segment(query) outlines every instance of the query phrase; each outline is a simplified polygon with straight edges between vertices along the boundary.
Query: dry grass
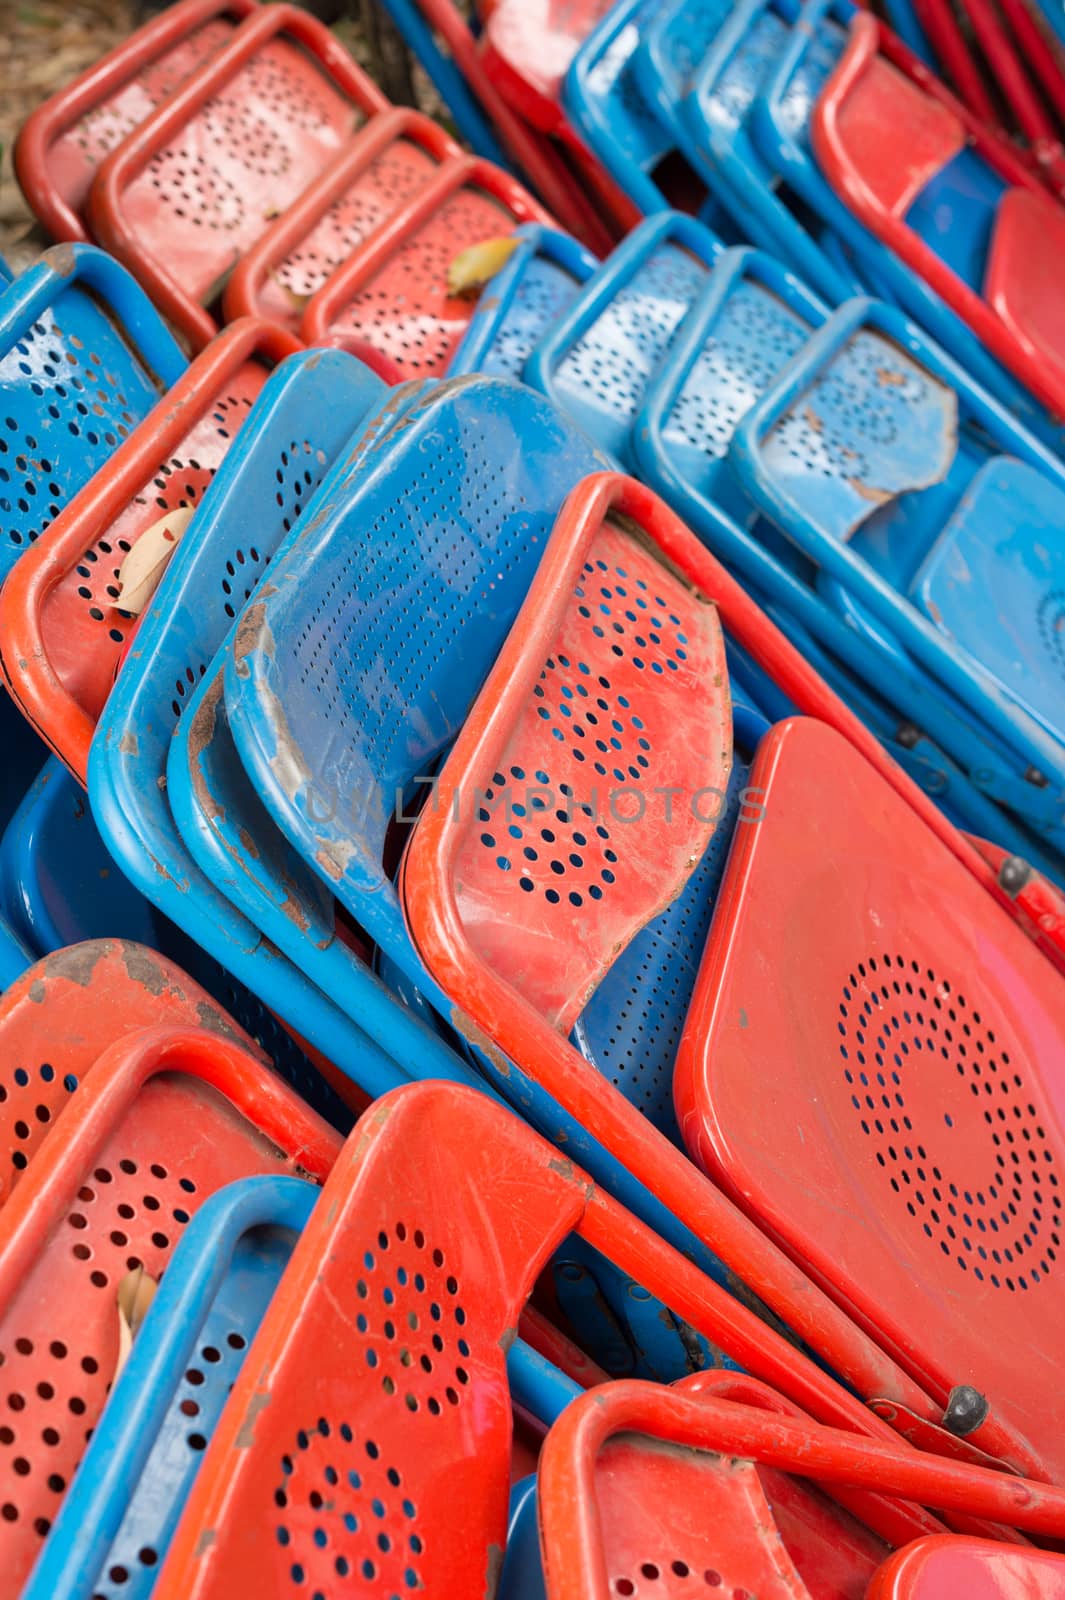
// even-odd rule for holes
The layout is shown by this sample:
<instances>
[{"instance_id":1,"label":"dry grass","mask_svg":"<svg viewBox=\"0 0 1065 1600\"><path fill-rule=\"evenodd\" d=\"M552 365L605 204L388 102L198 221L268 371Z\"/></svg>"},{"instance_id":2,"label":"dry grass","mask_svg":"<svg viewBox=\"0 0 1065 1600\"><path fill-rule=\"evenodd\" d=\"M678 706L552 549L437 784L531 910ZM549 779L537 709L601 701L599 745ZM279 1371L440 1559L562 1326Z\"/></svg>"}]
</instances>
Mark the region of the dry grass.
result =
<instances>
[{"instance_id":1,"label":"dry grass","mask_svg":"<svg viewBox=\"0 0 1065 1600\"><path fill-rule=\"evenodd\" d=\"M11 145L22 120L44 99L125 37L136 23L136 6L129 0L0 0L0 142L4 148L0 162L0 251L12 265L22 265L39 247L19 243L34 222L16 186L11 170Z\"/></svg>"}]
</instances>

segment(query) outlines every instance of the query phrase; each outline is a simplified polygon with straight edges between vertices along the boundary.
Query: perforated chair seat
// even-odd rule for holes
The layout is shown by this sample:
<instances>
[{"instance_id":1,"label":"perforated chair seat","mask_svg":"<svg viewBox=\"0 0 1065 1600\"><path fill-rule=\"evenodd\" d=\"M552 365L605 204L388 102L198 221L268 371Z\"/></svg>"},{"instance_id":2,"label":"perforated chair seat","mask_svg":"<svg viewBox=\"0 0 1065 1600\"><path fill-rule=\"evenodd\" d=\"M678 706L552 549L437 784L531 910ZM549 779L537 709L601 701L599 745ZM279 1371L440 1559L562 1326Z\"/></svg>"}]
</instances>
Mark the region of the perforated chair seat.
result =
<instances>
[{"instance_id":1,"label":"perforated chair seat","mask_svg":"<svg viewBox=\"0 0 1065 1600\"><path fill-rule=\"evenodd\" d=\"M254 9L223 48L104 160L88 198L93 235L132 269L164 311L198 347L210 338L217 327L209 311L237 260L337 154L367 116L388 109L388 102L323 24L297 7L282 4Z\"/></svg>"},{"instance_id":2,"label":"perforated chair seat","mask_svg":"<svg viewBox=\"0 0 1065 1600\"><path fill-rule=\"evenodd\" d=\"M177 389L113 452L109 467L65 506L4 587L0 601L0 653L10 691L39 732L82 782L94 725L110 691L121 655L136 621L118 608L120 564L141 533L168 511L198 503L265 381L271 364L295 348L289 336L267 324L250 320L234 325L188 369Z\"/></svg>"},{"instance_id":3,"label":"perforated chair seat","mask_svg":"<svg viewBox=\"0 0 1065 1600\"><path fill-rule=\"evenodd\" d=\"M459 147L436 123L414 111L399 109L374 116L292 206L240 259L226 285L224 303L227 319L247 314L264 315L297 334L308 301L347 257L433 180L442 161L462 154Z\"/></svg>"},{"instance_id":4,"label":"perforated chair seat","mask_svg":"<svg viewBox=\"0 0 1065 1600\"><path fill-rule=\"evenodd\" d=\"M116 449L185 370L186 360L143 292L123 269L91 246L53 248L0 294L0 581L5 577L21 554L48 529L69 499L109 462Z\"/></svg>"},{"instance_id":5,"label":"perforated chair seat","mask_svg":"<svg viewBox=\"0 0 1065 1600\"><path fill-rule=\"evenodd\" d=\"M1006 457L996 457L982 467L933 546L914 583L914 593L926 614L952 639L990 670L999 682L1059 737L1065 737L1065 553L1055 531L1065 525L1065 491L1025 464Z\"/></svg>"},{"instance_id":6,"label":"perforated chair seat","mask_svg":"<svg viewBox=\"0 0 1065 1600\"><path fill-rule=\"evenodd\" d=\"M486 161L460 156L443 163L436 176L376 234L371 234L310 298L300 330L307 345L339 343L358 352L367 348L383 358L394 381L442 374L471 317L474 303L467 297L450 293L449 269L456 256L466 248L510 234L520 223L548 221L546 214L517 182Z\"/></svg>"},{"instance_id":7,"label":"perforated chair seat","mask_svg":"<svg viewBox=\"0 0 1065 1600\"><path fill-rule=\"evenodd\" d=\"M7 1202L0 1266L0 1329L8 1381L19 1398L0 1444L2 1501L14 1509L3 1517L4 1569L21 1585L98 1418L117 1366L120 1333L116 1299L119 1282L141 1266L154 1279L160 1278L183 1227L203 1199L226 1182L258 1172L304 1171L322 1177L341 1140L245 1049L200 1029L151 1028L125 1037L94 1063L87 1080L66 1107ZM190 1143L186 1129L192 1124L203 1136Z\"/></svg>"},{"instance_id":8,"label":"perforated chair seat","mask_svg":"<svg viewBox=\"0 0 1065 1600\"><path fill-rule=\"evenodd\" d=\"M98 165L163 102L230 40L240 20L254 8L255 0L180 0L161 16L153 19L32 112L20 129L13 152L18 182L37 216L54 239L87 240L85 205Z\"/></svg>"},{"instance_id":9,"label":"perforated chair seat","mask_svg":"<svg viewBox=\"0 0 1065 1600\"><path fill-rule=\"evenodd\" d=\"M501 0L488 12L482 36L481 49L486 72L529 122L548 133L561 133L566 125L561 103L563 80L578 48L609 9L609 0L538 0L530 5L527 0Z\"/></svg>"},{"instance_id":10,"label":"perforated chair seat","mask_svg":"<svg viewBox=\"0 0 1065 1600\"><path fill-rule=\"evenodd\" d=\"M972 1384L1029 1445L1050 1473L1060 1471L1061 1442L1045 1403L1054 1365L1061 1308L1058 1266L1061 1163L1065 1157L1061 1084L1054 1068L1065 1047L1062 978L870 767L829 728L800 719L777 726L760 747L751 778L764 791L765 819L737 836L678 1059L675 1087L681 1129L693 1154L764 1227L945 1401L953 1385ZM758 1062L778 1062L770 1083L759 1077Z\"/></svg>"}]
</instances>

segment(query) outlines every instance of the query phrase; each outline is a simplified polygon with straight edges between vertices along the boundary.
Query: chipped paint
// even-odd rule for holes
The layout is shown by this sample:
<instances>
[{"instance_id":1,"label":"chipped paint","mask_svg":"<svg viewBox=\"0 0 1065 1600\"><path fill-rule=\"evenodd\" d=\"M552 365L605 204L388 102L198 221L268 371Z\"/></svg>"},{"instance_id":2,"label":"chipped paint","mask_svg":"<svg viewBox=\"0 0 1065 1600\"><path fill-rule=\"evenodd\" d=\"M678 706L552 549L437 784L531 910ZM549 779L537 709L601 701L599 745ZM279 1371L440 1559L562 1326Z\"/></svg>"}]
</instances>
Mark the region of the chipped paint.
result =
<instances>
[{"instance_id":1,"label":"chipped paint","mask_svg":"<svg viewBox=\"0 0 1065 1600\"><path fill-rule=\"evenodd\" d=\"M120 754L136 757L139 755L139 742L136 734L131 730L123 734L119 742L118 749Z\"/></svg>"}]
</instances>

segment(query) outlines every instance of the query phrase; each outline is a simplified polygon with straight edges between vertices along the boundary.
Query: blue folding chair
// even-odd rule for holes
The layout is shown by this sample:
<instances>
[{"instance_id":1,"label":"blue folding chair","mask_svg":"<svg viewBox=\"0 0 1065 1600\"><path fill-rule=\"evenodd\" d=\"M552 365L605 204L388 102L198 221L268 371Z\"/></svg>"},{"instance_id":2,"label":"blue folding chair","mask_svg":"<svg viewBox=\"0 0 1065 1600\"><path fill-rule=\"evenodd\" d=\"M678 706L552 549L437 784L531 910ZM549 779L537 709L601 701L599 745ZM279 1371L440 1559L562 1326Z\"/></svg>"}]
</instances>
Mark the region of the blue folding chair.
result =
<instances>
[{"instance_id":1,"label":"blue folding chair","mask_svg":"<svg viewBox=\"0 0 1065 1600\"><path fill-rule=\"evenodd\" d=\"M630 465L629 435L650 376L667 351L678 326L725 246L697 220L672 211L651 217L634 230L586 284L578 299L558 318L531 353L524 370L524 380L552 400L617 461Z\"/></svg>"},{"instance_id":2,"label":"blue folding chair","mask_svg":"<svg viewBox=\"0 0 1065 1600\"><path fill-rule=\"evenodd\" d=\"M412 948L392 879L393 816L413 821L417 800L463 719L514 618L567 491L604 460L540 398L504 380L449 380L400 424L368 470L334 478L299 537L272 567L270 588L241 618L238 647L225 662L225 699L230 731L244 766L280 830L375 944L446 1019L452 1012ZM481 1066L509 1099L638 1209L713 1269L708 1252L514 1066L486 1057ZM627 1085L662 1104L662 1062L683 1016L684 971L678 966L675 994L664 980ZM577 1041L604 1070L619 1071L619 1055L603 1063L612 1031L637 1033L644 1018L621 1014L630 993L618 983L611 1009L606 996ZM712 892L712 863L669 929L668 920L649 931L644 958L666 967L668 944ZM408 624L413 607L420 621L416 632Z\"/></svg>"},{"instance_id":3,"label":"blue folding chair","mask_svg":"<svg viewBox=\"0 0 1065 1600\"><path fill-rule=\"evenodd\" d=\"M557 318L564 312L599 266L598 259L570 236L539 224L525 224L514 233L517 248L482 292L466 332L448 367L449 377L473 373L521 378L530 351Z\"/></svg>"},{"instance_id":4,"label":"blue folding chair","mask_svg":"<svg viewBox=\"0 0 1065 1600\"><path fill-rule=\"evenodd\" d=\"M811 149L811 115L818 95L845 42L847 24L855 9L845 0L804 0L778 61L762 83L750 117L751 136L763 164L779 175L799 201L834 233L855 258L860 276L880 297L901 306L977 379L1043 437L1057 445L1062 432L1025 388L990 356L973 333L930 287L868 231L824 178ZM954 263L968 280L979 282L990 220L1002 183L978 156L964 150L916 199L907 220L933 242L941 233Z\"/></svg>"},{"instance_id":5,"label":"blue folding chair","mask_svg":"<svg viewBox=\"0 0 1065 1600\"><path fill-rule=\"evenodd\" d=\"M842 308L814 335L777 384L750 410L734 436L730 460L752 501L818 566L823 594L846 624L903 671L914 666L962 707L1018 778L1007 802L1039 833L1061 828L1065 755L1053 681L1061 675L1054 628L1056 577L1039 550L1047 516L1060 515L1065 467L895 310L859 299ZM982 613L992 638L973 631L964 612L972 596L953 589L948 574L983 545L984 579L994 584L995 606ZM979 752L968 768L979 783Z\"/></svg>"},{"instance_id":6,"label":"blue folding chair","mask_svg":"<svg viewBox=\"0 0 1065 1600\"><path fill-rule=\"evenodd\" d=\"M715 228L721 221L718 207L690 166L671 126L660 118L652 102L646 98L635 71L636 48L658 10L657 0L620 0L581 45L568 70L563 87L563 100L569 119L610 175L646 215L678 205L697 213Z\"/></svg>"},{"instance_id":7,"label":"blue folding chair","mask_svg":"<svg viewBox=\"0 0 1065 1600\"><path fill-rule=\"evenodd\" d=\"M197 607L199 638L217 630L221 640L187 701L170 740L166 766L166 786L172 820L196 868L313 987L313 994L328 996L349 1020L345 1031L356 1047L366 1035L380 1047L376 1056L354 1053L349 1059L363 1089L376 1095L406 1079L411 1060L435 1076L477 1081L448 1045L438 1022L412 986L404 990L405 1004L369 968L366 960L345 937L333 893L292 848L280 832L245 773L231 737L223 692L224 663L240 646L238 603L255 608L259 599L253 576L244 593L218 609L225 634ZM321 363L312 357L296 360L277 384L252 445L219 481L180 573L183 595L217 593L219 572L230 569L250 510L258 502L259 553L264 562L281 560L300 539L305 518L313 524L337 476L365 470L392 428L399 426L426 385L410 385L405 395L392 395L364 434L332 450L333 465L314 497L286 506L287 516L277 515L277 463L281 447L292 458L285 424L322 393ZM330 357L343 381L350 383L349 358Z\"/></svg>"},{"instance_id":8,"label":"blue folding chair","mask_svg":"<svg viewBox=\"0 0 1065 1600\"><path fill-rule=\"evenodd\" d=\"M102 251L87 245L61 245L49 250L0 293L0 570L1 581L24 549L46 529L62 507L111 457L117 445L147 414L186 368L186 360L154 307L130 275Z\"/></svg>"},{"instance_id":9,"label":"blue folding chair","mask_svg":"<svg viewBox=\"0 0 1065 1600\"><path fill-rule=\"evenodd\" d=\"M291 526L351 433L353 422L386 392L379 379L343 352L309 352L284 361L270 380L205 496L199 512L171 562L99 723L89 759L89 793L94 816L109 849L133 883L195 942L348 1075L380 1073L390 1086L397 1071L342 1009L321 991L198 869L175 823L166 788L166 760L175 725L185 716L191 695L280 539Z\"/></svg>"}]
</instances>

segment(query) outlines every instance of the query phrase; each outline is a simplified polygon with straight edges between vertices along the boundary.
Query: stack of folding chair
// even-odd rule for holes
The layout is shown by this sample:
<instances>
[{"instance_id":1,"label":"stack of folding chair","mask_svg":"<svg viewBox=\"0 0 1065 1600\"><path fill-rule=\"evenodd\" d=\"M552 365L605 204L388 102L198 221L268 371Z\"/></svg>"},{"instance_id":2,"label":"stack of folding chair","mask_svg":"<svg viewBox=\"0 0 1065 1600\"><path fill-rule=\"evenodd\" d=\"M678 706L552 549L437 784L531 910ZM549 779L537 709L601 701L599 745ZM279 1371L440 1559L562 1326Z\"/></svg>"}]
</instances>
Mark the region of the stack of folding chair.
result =
<instances>
[{"instance_id":1,"label":"stack of folding chair","mask_svg":"<svg viewBox=\"0 0 1065 1600\"><path fill-rule=\"evenodd\" d=\"M498 1600L942 1600L1065 1595L1065 1449L1059 1409L1065 1062L1065 571L1057 532L1065 495L1052 246L1062 228L1050 145L1013 152L985 104L961 105L884 25L836 0L490 7L471 24L443 0L388 0L453 104L472 156L420 111L391 107L324 26L292 5L181 0L33 115L17 146L19 179L58 244L0 291L0 734L10 755L0 789L0 1324L0 1571L21 1600L494 1597ZM927 52L929 0L892 19ZM523 163L567 234L497 161Z\"/></svg>"}]
</instances>

